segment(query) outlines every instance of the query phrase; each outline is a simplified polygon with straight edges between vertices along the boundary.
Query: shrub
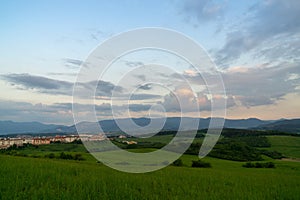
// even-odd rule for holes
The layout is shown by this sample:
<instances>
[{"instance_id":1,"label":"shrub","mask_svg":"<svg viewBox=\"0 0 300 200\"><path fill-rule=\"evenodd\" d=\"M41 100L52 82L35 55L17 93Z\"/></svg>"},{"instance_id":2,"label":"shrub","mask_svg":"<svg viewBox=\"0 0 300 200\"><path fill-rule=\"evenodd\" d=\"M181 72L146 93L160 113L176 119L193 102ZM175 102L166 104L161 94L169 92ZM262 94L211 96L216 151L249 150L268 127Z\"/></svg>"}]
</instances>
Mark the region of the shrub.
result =
<instances>
[{"instance_id":1,"label":"shrub","mask_svg":"<svg viewBox=\"0 0 300 200\"><path fill-rule=\"evenodd\" d=\"M275 168L275 164L273 162L261 163L258 162L254 163L248 162L243 165L241 166L248 168Z\"/></svg>"},{"instance_id":2,"label":"shrub","mask_svg":"<svg viewBox=\"0 0 300 200\"><path fill-rule=\"evenodd\" d=\"M264 150L260 150L262 154L274 159L280 159L285 157L279 152L275 151Z\"/></svg>"},{"instance_id":3,"label":"shrub","mask_svg":"<svg viewBox=\"0 0 300 200\"><path fill-rule=\"evenodd\" d=\"M183 163L181 159L179 159L175 160L172 164L174 166L183 166Z\"/></svg>"},{"instance_id":4,"label":"shrub","mask_svg":"<svg viewBox=\"0 0 300 200\"><path fill-rule=\"evenodd\" d=\"M70 143L75 144L83 144L81 140L82 139L79 139L75 140L72 142Z\"/></svg>"},{"instance_id":5,"label":"shrub","mask_svg":"<svg viewBox=\"0 0 300 200\"><path fill-rule=\"evenodd\" d=\"M58 157L62 159L66 159L71 160L75 158L70 154L66 154L63 152L61 152L60 156Z\"/></svg>"},{"instance_id":6,"label":"shrub","mask_svg":"<svg viewBox=\"0 0 300 200\"><path fill-rule=\"evenodd\" d=\"M259 162L255 163L255 168L263 168L263 164L261 163L257 163Z\"/></svg>"},{"instance_id":7,"label":"shrub","mask_svg":"<svg viewBox=\"0 0 300 200\"><path fill-rule=\"evenodd\" d=\"M85 160L82 156L81 154L75 154L74 159L75 160L80 160L78 161L82 160Z\"/></svg>"},{"instance_id":8,"label":"shrub","mask_svg":"<svg viewBox=\"0 0 300 200\"><path fill-rule=\"evenodd\" d=\"M45 155L46 158L50 158L51 159L55 158L55 154L53 153L52 153Z\"/></svg>"},{"instance_id":9,"label":"shrub","mask_svg":"<svg viewBox=\"0 0 300 200\"><path fill-rule=\"evenodd\" d=\"M275 168L275 164L272 162L268 162L264 164L264 167L267 168Z\"/></svg>"},{"instance_id":10,"label":"shrub","mask_svg":"<svg viewBox=\"0 0 300 200\"><path fill-rule=\"evenodd\" d=\"M210 168L211 166L211 164L210 163L199 160L195 161L192 161L192 167L205 168Z\"/></svg>"},{"instance_id":11,"label":"shrub","mask_svg":"<svg viewBox=\"0 0 300 200\"><path fill-rule=\"evenodd\" d=\"M253 168L255 166L250 162L248 162L244 164L243 167L249 168Z\"/></svg>"}]
</instances>

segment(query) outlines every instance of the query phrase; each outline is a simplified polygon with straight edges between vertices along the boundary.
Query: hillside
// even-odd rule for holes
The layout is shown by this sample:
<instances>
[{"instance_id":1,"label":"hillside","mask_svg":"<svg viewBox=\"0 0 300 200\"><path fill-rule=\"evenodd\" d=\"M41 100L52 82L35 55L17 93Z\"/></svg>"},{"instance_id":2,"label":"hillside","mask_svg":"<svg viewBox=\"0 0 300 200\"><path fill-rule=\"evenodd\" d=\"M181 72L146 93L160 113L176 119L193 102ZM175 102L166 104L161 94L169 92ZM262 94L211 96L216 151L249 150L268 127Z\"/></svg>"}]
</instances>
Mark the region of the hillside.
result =
<instances>
[{"instance_id":1,"label":"hillside","mask_svg":"<svg viewBox=\"0 0 300 200\"><path fill-rule=\"evenodd\" d=\"M80 127L80 132L93 133L98 133L99 131L97 126L95 126L95 122L81 122L77 124L77 127L75 125L69 126L50 124L45 124L38 122L22 122L4 121L0 121L0 135L14 134L33 133L31 134L40 133L75 133L78 131L75 129ZM300 119L275 121L262 120L255 118L250 118L248 119L225 119L224 128L245 129L268 130L274 130L288 132L300 132ZM104 132L109 133L114 133L123 131L119 128L118 123L122 124L128 131L132 130L131 120L138 125L143 127L147 126L150 122L150 118L134 118L130 119L129 118L125 119L116 119L102 120L98 122ZM162 131L175 131L179 129L179 126L182 119L178 117L173 117L171 118L167 118L163 127ZM211 118L200 118L198 129L207 129L209 125ZM184 118L185 122L184 128L189 127L187 128L193 127L194 122L199 119L193 118ZM165 119L155 118L151 120L153 120L158 125L153 127L158 129L160 122ZM216 120L222 120L220 117ZM152 127L149 132L151 132Z\"/></svg>"},{"instance_id":2,"label":"hillside","mask_svg":"<svg viewBox=\"0 0 300 200\"><path fill-rule=\"evenodd\" d=\"M0 135L12 134L25 133L44 133L59 132L66 126L51 124L45 124L38 122L22 122L4 121L0 121Z\"/></svg>"},{"instance_id":3,"label":"hillside","mask_svg":"<svg viewBox=\"0 0 300 200\"><path fill-rule=\"evenodd\" d=\"M300 133L300 119L289 119L291 120L284 119L286 120L282 120L267 124L261 125L254 129L269 130L275 130L284 132L295 133Z\"/></svg>"},{"instance_id":4,"label":"hillside","mask_svg":"<svg viewBox=\"0 0 300 200\"><path fill-rule=\"evenodd\" d=\"M254 127L267 124L273 121L266 121L254 118L250 118L248 119L225 119L224 128L230 128L247 129L251 127ZM131 126L130 119L119 119L117 120L103 120L99 122L103 131L112 133L115 132L122 132L117 123L118 122L124 125L127 130L131 130ZM164 131L168 130L171 131L178 130L181 120L179 117L173 117L171 118L167 118L162 130ZM98 130L93 126L92 122L82 122L77 125L81 130L85 130L87 132L97 132ZM132 119L138 126L147 126L150 122L150 118L134 118ZM209 125L211 118L201 118L198 125L198 129L207 129ZM184 118L185 122L185 127L192 127L194 122L195 122L196 118ZM66 132L75 132L76 130L75 125L62 129ZM153 122L158 122L163 120L159 118L155 118Z\"/></svg>"}]
</instances>

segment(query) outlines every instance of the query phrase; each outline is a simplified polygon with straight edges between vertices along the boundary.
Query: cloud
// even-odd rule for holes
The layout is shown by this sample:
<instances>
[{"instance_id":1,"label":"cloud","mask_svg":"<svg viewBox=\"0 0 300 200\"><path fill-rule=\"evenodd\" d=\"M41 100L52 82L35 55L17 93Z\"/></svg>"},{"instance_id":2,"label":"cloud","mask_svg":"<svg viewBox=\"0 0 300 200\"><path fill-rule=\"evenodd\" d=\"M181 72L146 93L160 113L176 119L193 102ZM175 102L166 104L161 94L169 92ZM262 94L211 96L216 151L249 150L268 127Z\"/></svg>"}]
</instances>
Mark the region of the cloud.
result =
<instances>
[{"instance_id":1,"label":"cloud","mask_svg":"<svg viewBox=\"0 0 300 200\"><path fill-rule=\"evenodd\" d=\"M61 60L65 63L64 64L67 68L76 69L80 67L80 66L84 66L86 67L88 66L86 62L83 61L78 59L65 58Z\"/></svg>"},{"instance_id":2,"label":"cloud","mask_svg":"<svg viewBox=\"0 0 300 200\"><path fill-rule=\"evenodd\" d=\"M158 103L160 104L164 107L167 112L180 112L184 114L187 113L191 112L195 112L199 111L197 109L201 111L211 111L212 106L211 101L214 101L214 108L217 109L223 108L225 100L226 102L227 100L227 108L232 107L236 105L232 96L227 96L215 94L212 96L208 94L202 93L204 92L199 92L196 94L188 87L179 87L169 94L165 96L163 102Z\"/></svg>"},{"instance_id":3,"label":"cloud","mask_svg":"<svg viewBox=\"0 0 300 200\"><path fill-rule=\"evenodd\" d=\"M93 88L96 84L97 86L96 95L99 96L111 96L113 91L117 93L121 93L123 90L124 89L120 86L116 86L113 84L109 82L103 81L99 80L101 81L93 81L86 83L81 83L85 86L87 86L87 85L91 88Z\"/></svg>"},{"instance_id":4,"label":"cloud","mask_svg":"<svg viewBox=\"0 0 300 200\"><path fill-rule=\"evenodd\" d=\"M138 85L138 89L147 90L151 90L152 88L152 84L151 83L147 83L147 84Z\"/></svg>"},{"instance_id":5,"label":"cloud","mask_svg":"<svg viewBox=\"0 0 300 200\"><path fill-rule=\"evenodd\" d=\"M130 104L129 106L129 110L134 112L147 111L151 108L151 105L147 104Z\"/></svg>"},{"instance_id":6,"label":"cloud","mask_svg":"<svg viewBox=\"0 0 300 200\"><path fill-rule=\"evenodd\" d=\"M185 0L183 6L183 11L185 15L186 13L187 19L187 20L191 20L191 18L195 18L197 21L201 22L205 22L218 19L219 18L223 16L224 10L224 3L216 2L212 0Z\"/></svg>"},{"instance_id":7,"label":"cloud","mask_svg":"<svg viewBox=\"0 0 300 200\"><path fill-rule=\"evenodd\" d=\"M160 103L164 108L167 112L180 112L184 113L189 112L194 112L198 110L197 105L198 107L198 103L197 98L193 91L190 88L186 87L179 87L165 96L163 102ZM207 103L206 99L204 100L205 102L203 103Z\"/></svg>"},{"instance_id":8,"label":"cloud","mask_svg":"<svg viewBox=\"0 0 300 200\"><path fill-rule=\"evenodd\" d=\"M232 70L228 69L228 72L225 72L222 74L226 89L226 93L236 97L240 100L243 105L248 106L267 105L272 104L284 97L287 93L300 92L296 89L300 84L300 79L289 79L292 74L300 74L300 69L298 63L282 63L276 67L261 66L249 68L245 71L242 72L238 71L233 72Z\"/></svg>"},{"instance_id":9,"label":"cloud","mask_svg":"<svg viewBox=\"0 0 300 200\"><path fill-rule=\"evenodd\" d=\"M248 17L244 21L238 22L239 24L235 29L227 34L224 46L218 51L217 56L218 64L223 65L231 63L235 60L240 58L242 55L252 53L257 57L265 59L280 59L294 57L299 57L300 37L299 30L300 32L300 2L293 0L269 0L267 1L262 1L249 10Z\"/></svg>"},{"instance_id":10,"label":"cloud","mask_svg":"<svg viewBox=\"0 0 300 200\"><path fill-rule=\"evenodd\" d=\"M300 93L299 87L300 85L300 63L295 63L283 62L275 66L270 66L270 64L264 64L252 67L236 66L228 68L221 73L224 83L227 98L236 103L234 104L248 107L255 106L276 104L276 102L283 99L287 94L294 93ZM191 83L200 85L203 84L200 75L198 77L194 77L186 76L186 77ZM234 106L227 102L228 103L227 107Z\"/></svg>"},{"instance_id":11,"label":"cloud","mask_svg":"<svg viewBox=\"0 0 300 200\"><path fill-rule=\"evenodd\" d=\"M35 92L44 93L54 95L60 94L61 95L65 95L72 96L73 87L74 83L70 82L53 79L41 76L26 74L8 74L6 75L1 75L1 79L5 80L18 89L22 89L31 90ZM91 82L78 83L81 87L85 89L85 91L92 90L96 87L96 96L101 96L110 97L113 90L117 92L122 92L122 87L116 86L110 82L102 81L89 81ZM84 93L83 96L84 98Z\"/></svg>"},{"instance_id":12,"label":"cloud","mask_svg":"<svg viewBox=\"0 0 300 200\"><path fill-rule=\"evenodd\" d=\"M126 60L124 61L127 66L130 67L137 67L142 66L145 64L143 62L139 61L130 61Z\"/></svg>"},{"instance_id":13,"label":"cloud","mask_svg":"<svg viewBox=\"0 0 300 200\"><path fill-rule=\"evenodd\" d=\"M19 89L30 89L39 92L43 93L56 94L70 94L73 86L73 84L69 82L58 80L48 78L40 76L33 75L27 74L8 74L6 75L1 75L1 78L5 80L11 84L12 86L16 86Z\"/></svg>"},{"instance_id":14,"label":"cloud","mask_svg":"<svg viewBox=\"0 0 300 200\"><path fill-rule=\"evenodd\" d=\"M0 118L4 120L4 119L18 121L37 121L47 123L68 124L72 124L73 120L72 115L72 113L70 109L64 106L62 106L58 104L48 105L40 103L36 104L27 103L27 102L8 101L0 100Z\"/></svg>"},{"instance_id":15,"label":"cloud","mask_svg":"<svg viewBox=\"0 0 300 200\"><path fill-rule=\"evenodd\" d=\"M72 77L77 76L77 73L67 73L55 72L51 72L49 73L48 74L48 75L53 76L74 76Z\"/></svg>"},{"instance_id":16,"label":"cloud","mask_svg":"<svg viewBox=\"0 0 300 200\"><path fill-rule=\"evenodd\" d=\"M26 121L37 121L47 123L66 124L73 125L72 103L65 103L43 104L42 103L34 104L25 102L11 101L0 100L0 118L3 120ZM111 104L107 103L97 104L99 105L84 104L80 104L76 103L75 105L77 114L81 115L82 119L91 119L91 115L90 110L95 108L100 121L103 118L113 118ZM152 105L148 104L131 104L127 105L124 104L120 105L115 105L114 108L117 113L124 114L128 107L130 112L138 113L139 112L148 111Z\"/></svg>"},{"instance_id":17,"label":"cloud","mask_svg":"<svg viewBox=\"0 0 300 200\"><path fill-rule=\"evenodd\" d=\"M151 99L154 100L162 97L161 95L155 94L145 94L141 93L139 94L134 94L130 96L130 100L147 100Z\"/></svg>"}]
</instances>

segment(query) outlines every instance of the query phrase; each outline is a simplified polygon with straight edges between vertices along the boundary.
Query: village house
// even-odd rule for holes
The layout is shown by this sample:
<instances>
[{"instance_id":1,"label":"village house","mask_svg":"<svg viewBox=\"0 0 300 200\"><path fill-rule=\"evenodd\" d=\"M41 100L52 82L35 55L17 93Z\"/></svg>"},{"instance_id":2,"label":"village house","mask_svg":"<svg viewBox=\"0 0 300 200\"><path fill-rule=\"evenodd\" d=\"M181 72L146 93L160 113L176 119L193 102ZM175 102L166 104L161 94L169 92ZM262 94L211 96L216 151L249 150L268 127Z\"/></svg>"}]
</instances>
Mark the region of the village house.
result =
<instances>
[{"instance_id":1,"label":"village house","mask_svg":"<svg viewBox=\"0 0 300 200\"><path fill-rule=\"evenodd\" d=\"M51 140L50 138L42 137L44 138L36 137L34 138L33 139L32 144L35 145L50 144Z\"/></svg>"},{"instance_id":2,"label":"village house","mask_svg":"<svg viewBox=\"0 0 300 200\"><path fill-rule=\"evenodd\" d=\"M125 143L129 145L136 144L138 143L135 141L123 141L121 142Z\"/></svg>"},{"instance_id":3,"label":"village house","mask_svg":"<svg viewBox=\"0 0 300 200\"><path fill-rule=\"evenodd\" d=\"M7 148L14 145L21 146L23 145L23 140L20 138L1 138L0 143L0 148L2 149Z\"/></svg>"}]
</instances>

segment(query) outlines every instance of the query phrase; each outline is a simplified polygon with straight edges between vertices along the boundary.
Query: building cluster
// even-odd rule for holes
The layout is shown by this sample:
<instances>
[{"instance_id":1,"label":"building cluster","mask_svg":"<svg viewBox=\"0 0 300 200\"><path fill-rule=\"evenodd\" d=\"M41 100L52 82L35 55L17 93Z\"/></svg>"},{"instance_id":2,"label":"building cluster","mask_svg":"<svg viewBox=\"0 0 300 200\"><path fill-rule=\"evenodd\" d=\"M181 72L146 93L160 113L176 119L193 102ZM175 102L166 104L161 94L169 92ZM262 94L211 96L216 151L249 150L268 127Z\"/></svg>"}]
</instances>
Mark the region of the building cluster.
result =
<instances>
[{"instance_id":1,"label":"building cluster","mask_svg":"<svg viewBox=\"0 0 300 200\"><path fill-rule=\"evenodd\" d=\"M83 142L88 141L101 141L109 139L103 134L80 134L80 136L79 134L80 138Z\"/></svg>"},{"instance_id":2,"label":"building cluster","mask_svg":"<svg viewBox=\"0 0 300 200\"><path fill-rule=\"evenodd\" d=\"M98 141L109 140L113 140L116 138L122 139L126 139L127 137L123 135L118 136L116 137L112 137L108 138L103 134L81 134L79 135L66 135L46 136L41 137L39 136L35 137L29 136L20 136L12 138L8 137L5 137L1 138L0 136L0 149L5 149L9 147L14 145L18 146L22 146L25 144L40 145L44 145L57 142L65 143L69 143L73 142L77 140L80 140L84 142L89 141ZM137 142L136 141L132 141L122 140L121 142L126 144L129 145L133 144L137 144Z\"/></svg>"},{"instance_id":3,"label":"building cluster","mask_svg":"<svg viewBox=\"0 0 300 200\"><path fill-rule=\"evenodd\" d=\"M78 135L68 135L64 136L58 135L56 136L51 136L39 137L23 136L12 138L7 137L5 138L0 138L0 149L5 149L9 147L14 145L19 146L23 146L24 144L41 145L46 144L50 144L51 142L55 142L70 143L76 140L78 140L80 139Z\"/></svg>"}]
</instances>

